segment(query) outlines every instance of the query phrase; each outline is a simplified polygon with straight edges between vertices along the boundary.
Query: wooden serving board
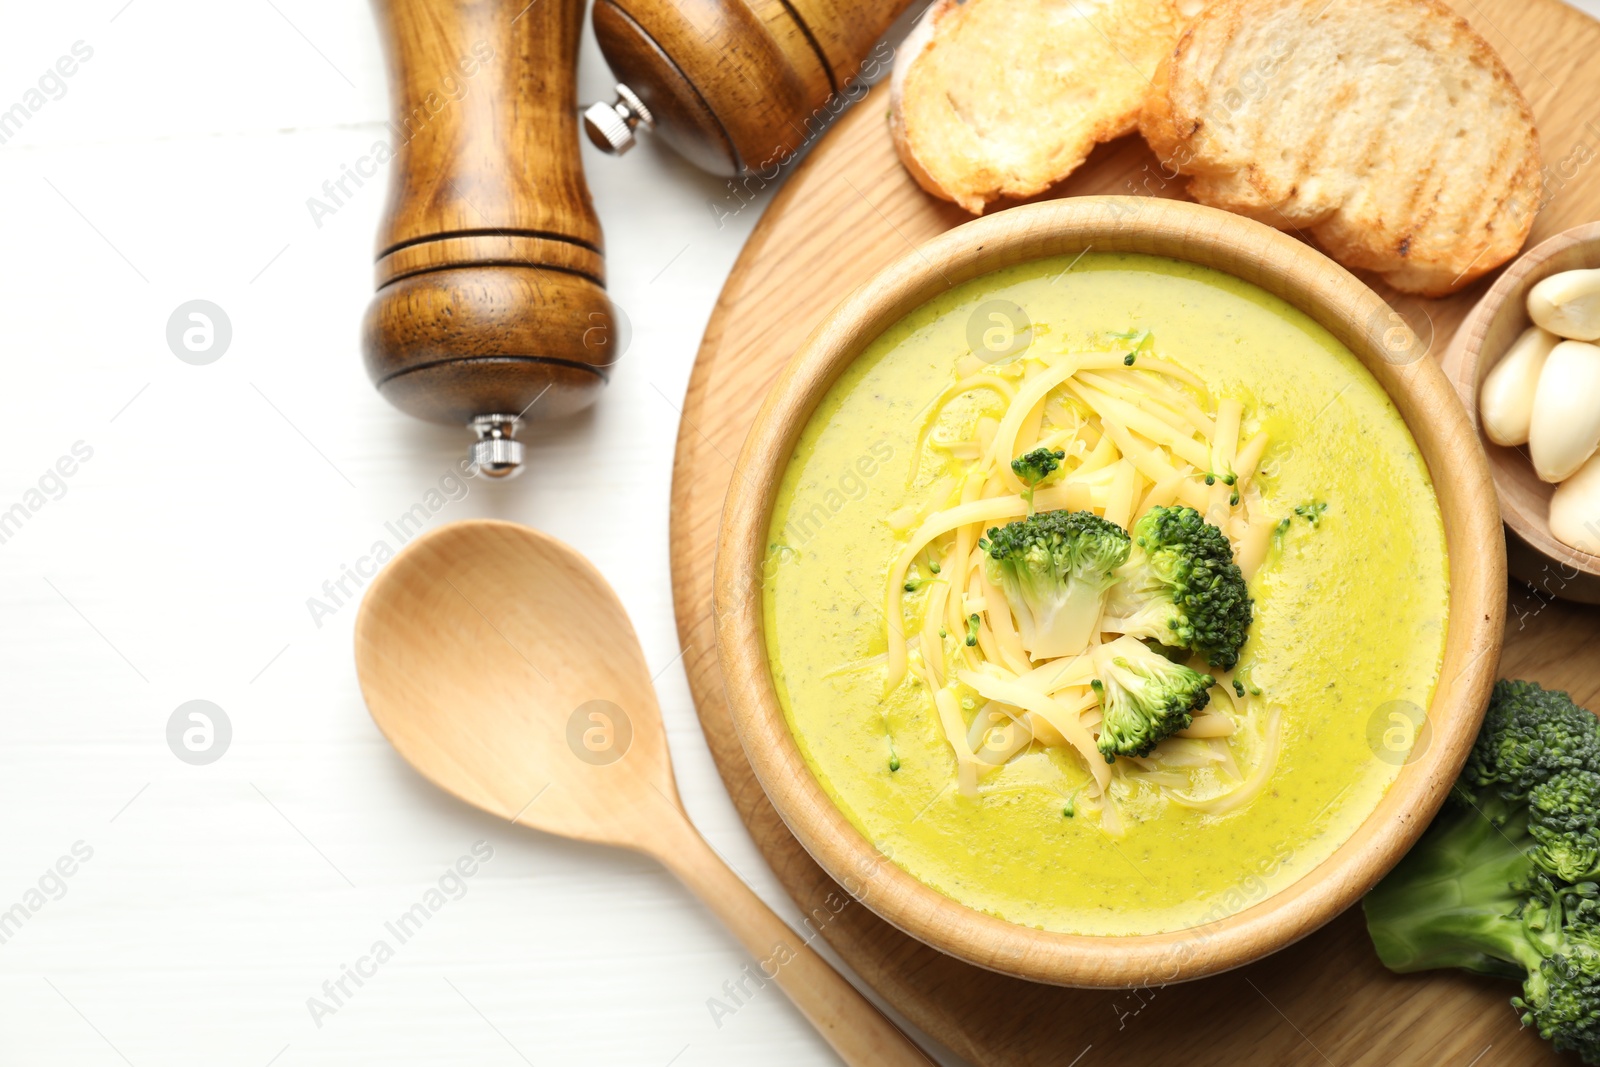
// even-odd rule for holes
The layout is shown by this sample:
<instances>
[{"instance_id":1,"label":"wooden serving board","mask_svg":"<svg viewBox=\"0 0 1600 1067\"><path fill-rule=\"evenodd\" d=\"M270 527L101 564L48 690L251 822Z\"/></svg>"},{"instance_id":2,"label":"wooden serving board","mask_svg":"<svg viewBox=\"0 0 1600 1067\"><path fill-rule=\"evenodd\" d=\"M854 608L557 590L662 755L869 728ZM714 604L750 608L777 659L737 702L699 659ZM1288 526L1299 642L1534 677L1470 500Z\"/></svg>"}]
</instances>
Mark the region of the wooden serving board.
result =
<instances>
[{"instance_id":1,"label":"wooden serving board","mask_svg":"<svg viewBox=\"0 0 1600 1067\"><path fill-rule=\"evenodd\" d=\"M1508 1002L1516 986L1449 972L1398 978L1381 968L1370 947L1359 910L1354 908L1309 939L1262 962L1222 976L1178 986L1120 993L1043 987L981 970L913 941L855 902L821 925L821 933L859 975L906 1016L966 1059L983 1065L1095 1065L1430 1064L1489 1067L1562 1062L1530 1032L1522 1031ZM759 404L780 368L823 315L856 285L918 244L969 217L917 188L895 158L886 127L887 90L882 85L844 116L793 174L767 209L724 287L701 347L686 398L675 461L670 544L678 626L688 677L708 743L739 813L780 880L805 913L832 915L826 898L848 899L792 837L771 807L745 759L724 703L712 622L712 577L720 513L732 466ZM1498 49L1533 106L1552 183L1530 243L1600 214L1600 99L1600 24L1555 0L1457 0L1458 10ZM1600 688L1600 612L1513 587L1502 674L1536 679L1594 707ZM1136 136L1102 147L1055 195L1102 193L1181 196L1181 182L1164 181L1155 159ZM1440 302L1387 295L1438 355L1487 280Z\"/></svg>"}]
</instances>

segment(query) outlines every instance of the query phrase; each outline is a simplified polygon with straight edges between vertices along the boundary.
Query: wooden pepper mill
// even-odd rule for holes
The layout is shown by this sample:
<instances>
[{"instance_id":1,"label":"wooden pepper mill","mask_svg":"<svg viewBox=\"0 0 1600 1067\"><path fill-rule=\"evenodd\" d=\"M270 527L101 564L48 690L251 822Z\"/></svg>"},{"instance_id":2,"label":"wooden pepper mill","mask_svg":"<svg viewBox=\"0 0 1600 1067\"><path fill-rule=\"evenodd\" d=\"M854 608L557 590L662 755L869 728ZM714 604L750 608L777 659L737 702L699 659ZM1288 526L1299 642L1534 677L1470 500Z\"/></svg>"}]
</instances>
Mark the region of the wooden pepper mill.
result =
<instances>
[{"instance_id":1,"label":"wooden pepper mill","mask_svg":"<svg viewBox=\"0 0 1600 1067\"><path fill-rule=\"evenodd\" d=\"M890 54L872 54L873 45L913 0L595 0L593 22L599 45L618 80L616 103L591 105L584 113L586 132L600 148L618 154L632 146L636 129L655 129L676 150L699 167L718 175L764 174L768 177L816 135L839 108L851 83L872 78L892 61Z\"/></svg>"},{"instance_id":2,"label":"wooden pepper mill","mask_svg":"<svg viewBox=\"0 0 1600 1067\"><path fill-rule=\"evenodd\" d=\"M593 403L611 368L618 339L604 284L602 237L580 162L575 72L584 0L375 0L389 63L395 157L386 212L377 240L377 294L365 315L363 345L366 366L379 391L399 409L426 420L469 426L479 435L471 457L482 472L497 477L518 472L523 448L513 437L521 421L559 417Z\"/></svg>"}]
</instances>

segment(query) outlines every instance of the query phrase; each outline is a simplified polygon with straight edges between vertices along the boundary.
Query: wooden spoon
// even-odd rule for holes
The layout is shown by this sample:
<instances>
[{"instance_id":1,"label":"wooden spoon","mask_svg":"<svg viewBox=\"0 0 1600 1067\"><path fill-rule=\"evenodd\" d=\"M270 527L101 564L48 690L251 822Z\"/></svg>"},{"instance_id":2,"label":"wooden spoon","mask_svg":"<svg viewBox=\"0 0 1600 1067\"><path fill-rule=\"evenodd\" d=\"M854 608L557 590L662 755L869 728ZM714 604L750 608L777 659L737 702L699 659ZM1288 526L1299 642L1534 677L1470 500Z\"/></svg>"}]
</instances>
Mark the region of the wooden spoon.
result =
<instances>
[{"instance_id":1,"label":"wooden spoon","mask_svg":"<svg viewBox=\"0 0 1600 1067\"><path fill-rule=\"evenodd\" d=\"M660 860L720 918L847 1063L864 1067L929 1067L921 1051L744 885L693 828L678 796L652 679L630 622L610 585L586 559L563 543L515 523L483 520L448 524L412 541L374 581L365 595L355 626L356 664L363 696L379 728L404 758L435 785L494 816L568 838L629 848Z\"/></svg>"}]
</instances>

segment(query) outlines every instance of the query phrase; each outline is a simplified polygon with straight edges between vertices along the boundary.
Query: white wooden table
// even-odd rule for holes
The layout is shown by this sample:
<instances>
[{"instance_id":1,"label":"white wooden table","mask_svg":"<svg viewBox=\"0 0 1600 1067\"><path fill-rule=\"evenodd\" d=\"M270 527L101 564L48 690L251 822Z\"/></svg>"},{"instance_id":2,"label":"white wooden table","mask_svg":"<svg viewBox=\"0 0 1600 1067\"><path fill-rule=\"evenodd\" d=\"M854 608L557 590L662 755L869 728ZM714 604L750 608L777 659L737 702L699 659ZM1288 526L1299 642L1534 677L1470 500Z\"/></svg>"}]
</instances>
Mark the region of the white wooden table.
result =
<instances>
[{"instance_id":1,"label":"white wooden table","mask_svg":"<svg viewBox=\"0 0 1600 1067\"><path fill-rule=\"evenodd\" d=\"M315 214L308 205L385 134L384 75L370 8L354 0L118 0L26 5L10 0L0 45L0 195L3 199L6 384L0 391L0 983L0 1062L7 1065L624 1064L648 1067L836 1062L774 988L717 1021L708 1006L748 963L740 948L664 873L641 859L515 831L439 795L392 754L364 711L352 669L351 625L362 579L346 576L412 505L438 502L431 523L488 515L533 524L582 548L619 589L655 669L684 800L704 834L781 914L796 916L735 817L702 740L680 667L671 603L666 536L672 448L692 357L722 281L761 208L652 143L617 161L584 151L606 237L610 293L634 325L626 361L592 414L528 433L529 472L509 485L450 480L469 435L402 417L372 391L357 356L384 176ZM196 298L221 307L233 332L225 353L206 366L182 362L167 345L168 317ZM168 747L168 720L191 699L221 707L232 733L220 759L193 766ZM611 77L587 34L579 79L582 99L609 98ZM439 878L481 840L493 852L470 879ZM386 926L418 903L439 905L403 942Z\"/></svg>"}]
</instances>

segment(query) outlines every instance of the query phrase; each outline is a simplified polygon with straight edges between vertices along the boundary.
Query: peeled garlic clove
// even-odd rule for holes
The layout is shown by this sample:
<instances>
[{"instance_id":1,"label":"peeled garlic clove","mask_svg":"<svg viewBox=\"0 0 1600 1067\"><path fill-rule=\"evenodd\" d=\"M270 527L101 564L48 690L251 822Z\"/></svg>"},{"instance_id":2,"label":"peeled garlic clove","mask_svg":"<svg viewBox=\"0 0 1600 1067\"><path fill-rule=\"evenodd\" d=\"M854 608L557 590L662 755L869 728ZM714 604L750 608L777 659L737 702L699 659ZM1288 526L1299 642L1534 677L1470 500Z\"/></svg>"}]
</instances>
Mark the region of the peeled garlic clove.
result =
<instances>
[{"instance_id":1,"label":"peeled garlic clove","mask_svg":"<svg viewBox=\"0 0 1600 1067\"><path fill-rule=\"evenodd\" d=\"M1549 482L1563 482L1589 459L1600 443L1600 346L1578 341L1563 341L1556 345L1546 358L1535 393L1528 444L1533 464L1540 479Z\"/></svg>"},{"instance_id":2,"label":"peeled garlic clove","mask_svg":"<svg viewBox=\"0 0 1600 1067\"><path fill-rule=\"evenodd\" d=\"M1559 541L1581 551L1600 556L1600 455L1593 456L1570 478L1557 487L1550 502L1549 521L1552 533Z\"/></svg>"},{"instance_id":3,"label":"peeled garlic clove","mask_svg":"<svg viewBox=\"0 0 1600 1067\"><path fill-rule=\"evenodd\" d=\"M1528 329L1512 344L1500 361L1489 372L1480 391L1480 412L1485 433L1493 443L1505 446L1521 445L1528 441L1533 403L1539 378L1549 353L1561 339L1553 334L1536 326Z\"/></svg>"},{"instance_id":4,"label":"peeled garlic clove","mask_svg":"<svg viewBox=\"0 0 1600 1067\"><path fill-rule=\"evenodd\" d=\"M1535 324L1564 338L1588 341L1600 339L1600 269L1563 271L1544 279L1531 288L1527 300L1528 313Z\"/></svg>"}]
</instances>

